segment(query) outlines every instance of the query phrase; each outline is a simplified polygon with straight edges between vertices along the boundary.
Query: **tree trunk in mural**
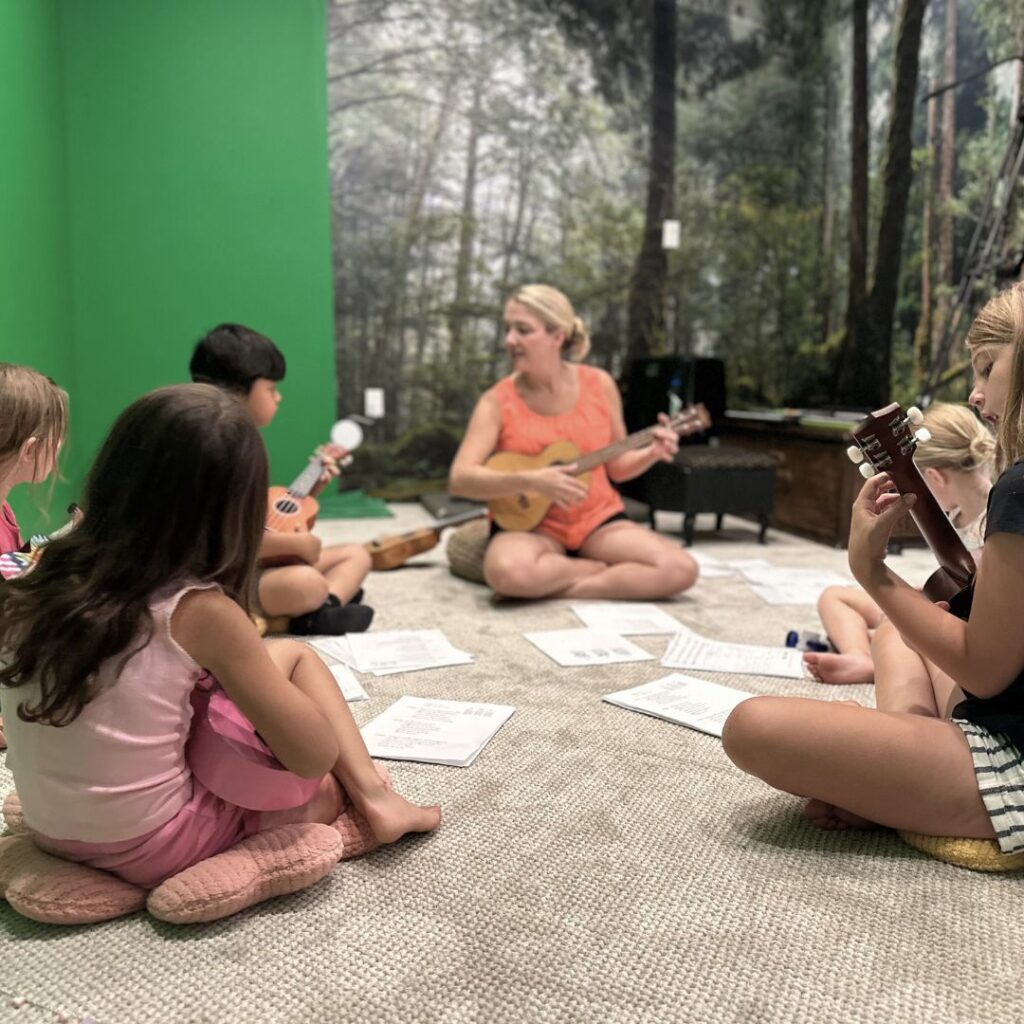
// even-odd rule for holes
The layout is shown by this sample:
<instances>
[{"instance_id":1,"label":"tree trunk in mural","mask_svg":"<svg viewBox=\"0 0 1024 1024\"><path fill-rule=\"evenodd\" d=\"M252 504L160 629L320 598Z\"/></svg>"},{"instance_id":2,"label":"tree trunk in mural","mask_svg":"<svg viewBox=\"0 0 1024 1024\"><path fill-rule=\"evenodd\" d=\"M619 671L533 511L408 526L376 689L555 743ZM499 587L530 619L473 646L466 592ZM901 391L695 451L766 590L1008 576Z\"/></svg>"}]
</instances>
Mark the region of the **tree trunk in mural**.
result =
<instances>
[{"instance_id":1,"label":"tree trunk in mural","mask_svg":"<svg viewBox=\"0 0 1024 1024\"><path fill-rule=\"evenodd\" d=\"M666 253L662 246L662 222L671 216L673 209L675 143L676 139L676 50L677 16L675 0L652 0L652 82L650 108L650 151L644 237L631 281L628 305L627 360L661 350L664 344L665 328L664 302L668 265Z\"/></svg>"},{"instance_id":2,"label":"tree trunk in mural","mask_svg":"<svg viewBox=\"0 0 1024 1024\"><path fill-rule=\"evenodd\" d=\"M932 293L933 273L933 220L935 165L934 160L937 117L937 98L933 96L927 102L926 159L923 169L923 204L921 230L921 312L914 342L914 371L918 391L928 376L933 358L933 297ZM934 88L934 82L929 82L929 91Z\"/></svg>"},{"instance_id":3,"label":"tree trunk in mural","mask_svg":"<svg viewBox=\"0 0 1024 1024\"><path fill-rule=\"evenodd\" d=\"M942 96L938 181L936 203L938 218L936 273L937 289L933 346L937 346L950 314L954 284L954 218L953 213L956 142L956 89L949 89ZM946 0L944 26L943 85L956 80L957 55L957 0ZM941 372L946 366L935 368Z\"/></svg>"},{"instance_id":4,"label":"tree trunk in mural","mask_svg":"<svg viewBox=\"0 0 1024 1024\"><path fill-rule=\"evenodd\" d=\"M455 291L449 314L450 358L453 381L461 382L465 361L465 346L464 329L471 298L471 272L476 225L475 220L475 199L479 144L482 133L482 101L485 80L479 75L473 85L466 152L466 164L459 224L459 239L455 275Z\"/></svg>"},{"instance_id":5,"label":"tree trunk in mural","mask_svg":"<svg viewBox=\"0 0 1024 1024\"><path fill-rule=\"evenodd\" d=\"M858 389L853 393L859 404L878 406L889 401L893 324L899 287L902 246L912 171L912 130L922 25L927 0L903 0L896 53L896 71L884 177L884 193L879 228L873 284L869 302L869 313L866 343L856 354L863 368Z\"/></svg>"},{"instance_id":6,"label":"tree trunk in mural","mask_svg":"<svg viewBox=\"0 0 1024 1024\"><path fill-rule=\"evenodd\" d=\"M847 394L856 390L855 379L859 371L859 354L864 344L864 323L866 315L868 204L869 193L868 26L868 0L854 0L852 10L853 33L852 54L851 133L851 163L847 305L845 333L837 362L835 400L838 404L854 404Z\"/></svg>"}]
</instances>

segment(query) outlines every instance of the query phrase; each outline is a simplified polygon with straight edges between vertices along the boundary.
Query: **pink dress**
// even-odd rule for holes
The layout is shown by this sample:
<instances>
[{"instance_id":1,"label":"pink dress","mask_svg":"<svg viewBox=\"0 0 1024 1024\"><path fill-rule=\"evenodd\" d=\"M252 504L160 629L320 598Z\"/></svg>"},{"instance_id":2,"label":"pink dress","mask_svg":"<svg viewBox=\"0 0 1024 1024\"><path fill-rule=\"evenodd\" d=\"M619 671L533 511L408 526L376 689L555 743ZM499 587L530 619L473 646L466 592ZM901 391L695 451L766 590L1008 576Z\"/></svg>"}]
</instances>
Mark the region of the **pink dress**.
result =
<instances>
[{"instance_id":1,"label":"pink dress","mask_svg":"<svg viewBox=\"0 0 1024 1024\"><path fill-rule=\"evenodd\" d=\"M193 691L209 689L215 682L174 640L169 629L172 614L185 593L204 586L193 584L158 596L151 605L154 631L147 645L129 659L118 676L117 657L103 664L97 672L95 695L73 722L61 727L23 722L16 713L18 704L38 698L36 684L0 691L9 747L7 761L23 806L26 824L34 831L37 844L50 853L115 873L129 882L150 888L192 864L216 854L263 828L260 812L235 805L214 794L194 776L185 753L193 719Z\"/></svg>"},{"instance_id":2,"label":"pink dress","mask_svg":"<svg viewBox=\"0 0 1024 1024\"><path fill-rule=\"evenodd\" d=\"M0 507L0 553L5 553L16 551L22 547L22 541L19 528L12 509L8 502L4 502Z\"/></svg>"}]
</instances>

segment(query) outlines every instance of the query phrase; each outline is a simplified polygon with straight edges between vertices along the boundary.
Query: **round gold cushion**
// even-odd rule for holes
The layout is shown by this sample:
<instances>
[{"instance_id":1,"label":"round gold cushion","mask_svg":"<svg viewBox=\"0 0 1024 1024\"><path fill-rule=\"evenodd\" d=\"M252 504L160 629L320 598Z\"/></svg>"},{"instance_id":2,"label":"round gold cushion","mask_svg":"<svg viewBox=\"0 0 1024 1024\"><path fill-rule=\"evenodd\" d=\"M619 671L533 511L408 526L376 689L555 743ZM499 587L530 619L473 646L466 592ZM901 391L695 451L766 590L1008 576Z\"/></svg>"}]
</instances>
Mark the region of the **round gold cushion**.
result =
<instances>
[{"instance_id":1,"label":"round gold cushion","mask_svg":"<svg viewBox=\"0 0 1024 1024\"><path fill-rule=\"evenodd\" d=\"M483 568L484 557L490 538L490 525L488 519L484 518L471 521L453 531L448 540L446 549L451 571L454 575L472 582L485 583Z\"/></svg>"},{"instance_id":2,"label":"round gold cushion","mask_svg":"<svg viewBox=\"0 0 1024 1024\"><path fill-rule=\"evenodd\" d=\"M955 866L983 872L1004 872L1024 869L1024 851L1011 854L1002 853L996 841L983 839L928 836L900 830L899 836L911 846L935 858Z\"/></svg>"}]
</instances>

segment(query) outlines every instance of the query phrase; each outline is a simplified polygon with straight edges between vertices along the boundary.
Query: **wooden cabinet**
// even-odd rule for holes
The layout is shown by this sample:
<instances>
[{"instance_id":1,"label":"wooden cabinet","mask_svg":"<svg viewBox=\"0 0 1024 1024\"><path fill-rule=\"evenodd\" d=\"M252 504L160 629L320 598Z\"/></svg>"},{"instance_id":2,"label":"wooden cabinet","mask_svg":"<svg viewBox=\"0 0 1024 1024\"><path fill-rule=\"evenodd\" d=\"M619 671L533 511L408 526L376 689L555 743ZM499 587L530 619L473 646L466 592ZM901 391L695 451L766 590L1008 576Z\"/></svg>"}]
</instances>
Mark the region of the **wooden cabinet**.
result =
<instances>
[{"instance_id":1,"label":"wooden cabinet","mask_svg":"<svg viewBox=\"0 0 1024 1024\"><path fill-rule=\"evenodd\" d=\"M772 515L772 526L839 547L847 547L852 502L864 481L857 468L848 458L847 449L853 442L851 434L854 422L819 420L807 417L787 419L768 414L762 418L750 413L727 413L722 430L722 445L732 444L773 454L777 462L775 506ZM921 538L910 516L906 515L897 526L892 539L897 543L921 543Z\"/></svg>"}]
</instances>

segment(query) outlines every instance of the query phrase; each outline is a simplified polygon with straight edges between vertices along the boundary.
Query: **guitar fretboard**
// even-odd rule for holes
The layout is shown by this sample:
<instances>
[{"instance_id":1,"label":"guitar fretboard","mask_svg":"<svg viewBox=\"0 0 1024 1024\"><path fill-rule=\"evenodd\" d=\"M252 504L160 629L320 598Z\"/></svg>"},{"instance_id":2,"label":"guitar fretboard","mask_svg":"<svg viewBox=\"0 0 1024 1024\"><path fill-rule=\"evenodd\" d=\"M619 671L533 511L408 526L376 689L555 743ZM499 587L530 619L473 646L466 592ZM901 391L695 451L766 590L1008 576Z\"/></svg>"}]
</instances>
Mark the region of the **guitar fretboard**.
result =
<instances>
[{"instance_id":1,"label":"guitar fretboard","mask_svg":"<svg viewBox=\"0 0 1024 1024\"><path fill-rule=\"evenodd\" d=\"M576 460L576 471L574 475L580 475L631 450L647 446L653 442L655 429L662 425L658 424L630 435L617 442L582 456ZM667 426L679 433L692 433L701 426L699 413L681 413L668 422Z\"/></svg>"},{"instance_id":2,"label":"guitar fretboard","mask_svg":"<svg viewBox=\"0 0 1024 1024\"><path fill-rule=\"evenodd\" d=\"M293 497L300 498L308 496L318 481L323 471L323 463L319 457L313 457L307 467L293 481L286 490Z\"/></svg>"}]
</instances>

